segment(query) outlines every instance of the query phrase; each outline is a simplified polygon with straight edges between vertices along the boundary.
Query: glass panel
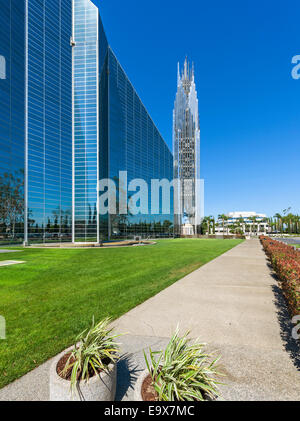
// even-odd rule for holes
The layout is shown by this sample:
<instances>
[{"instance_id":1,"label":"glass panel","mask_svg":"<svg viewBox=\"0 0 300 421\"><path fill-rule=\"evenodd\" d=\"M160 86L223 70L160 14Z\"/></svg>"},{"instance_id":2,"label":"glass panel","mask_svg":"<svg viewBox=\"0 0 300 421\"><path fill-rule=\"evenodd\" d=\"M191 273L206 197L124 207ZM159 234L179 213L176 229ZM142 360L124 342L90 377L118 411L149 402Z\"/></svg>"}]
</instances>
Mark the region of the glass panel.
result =
<instances>
[{"instance_id":1,"label":"glass panel","mask_svg":"<svg viewBox=\"0 0 300 421\"><path fill-rule=\"evenodd\" d=\"M24 3L17 0L0 0L0 62L1 66L0 73L0 146L1 150L0 157L0 244L13 243L21 243L24 239L24 144L25 122L24 112L25 104L25 70L24 13Z\"/></svg>"},{"instance_id":2,"label":"glass panel","mask_svg":"<svg viewBox=\"0 0 300 421\"><path fill-rule=\"evenodd\" d=\"M28 233L30 242L71 241L72 225L72 91L72 49L70 45L70 38L72 34L72 5L70 0L63 0L59 2L32 0L28 2L28 122Z\"/></svg>"}]
</instances>

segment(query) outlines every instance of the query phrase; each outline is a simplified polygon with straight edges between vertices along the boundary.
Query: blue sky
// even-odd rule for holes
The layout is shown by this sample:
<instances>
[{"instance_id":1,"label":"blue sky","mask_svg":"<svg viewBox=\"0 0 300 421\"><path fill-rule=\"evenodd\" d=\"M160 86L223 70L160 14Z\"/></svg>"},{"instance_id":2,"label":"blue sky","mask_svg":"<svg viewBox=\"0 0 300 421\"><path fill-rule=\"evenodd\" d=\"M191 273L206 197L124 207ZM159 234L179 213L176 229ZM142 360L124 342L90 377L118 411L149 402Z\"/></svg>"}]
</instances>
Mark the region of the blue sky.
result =
<instances>
[{"instance_id":1,"label":"blue sky","mask_svg":"<svg viewBox=\"0 0 300 421\"><path fill-rule=\"evenodd\" d=\"M294 0L283 2L267 0L216 0L212 2L201 0L191 0L187 3L180 0L92 0L99 8L110 44L167 143L172 149L172 112L176 90L177 61L183 62L186 55L194 61L200 109L201 139L201 177L205 179L205 215L211 215L238 210L263 212L271 216L290 206L295 214L300 212L300 81L291 78L292 57L300 53L299 21L300 3Z\"/></svg>"}]
</instances>

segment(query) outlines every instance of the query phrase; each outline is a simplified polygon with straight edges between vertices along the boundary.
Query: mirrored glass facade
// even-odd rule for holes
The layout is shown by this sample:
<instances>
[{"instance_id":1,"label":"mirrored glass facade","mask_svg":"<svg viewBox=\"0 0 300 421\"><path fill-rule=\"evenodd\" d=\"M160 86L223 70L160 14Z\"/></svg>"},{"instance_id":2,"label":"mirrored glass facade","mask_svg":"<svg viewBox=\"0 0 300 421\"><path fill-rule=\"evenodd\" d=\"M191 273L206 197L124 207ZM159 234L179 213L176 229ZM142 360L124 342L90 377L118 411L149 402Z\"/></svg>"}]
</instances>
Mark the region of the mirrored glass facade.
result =
<instances>
[{"instance_id":1,"label":"mirrored glass facade","mask_svg":"<svg viewBox=\"0 0 300 421\"><path fill-rule=\"evenodd\" d=\"M91 241L138 236L148 237L153 236L173 236L173 202L171 193L170 213L151 215L151 179L173 179L173 159L171 153L107 42L98 10L90 0L74 0L74 7L75 16L73 57L74 63L74 182L75 191L74 204L74 241ZM127 184L136 179L143 179L148 185L148 212L133 216L129 213L119 214L119 197L122 187L119 182L119 172L127 172ZM115 181L117 196L117 214L97 215L99 207L99 195L97 191L98 180L109 179Z\"/></svg>"},{"instance_id":2,"label":"mirrored glass facade","mask_svg":"<svg viewBox=\"0 0 300 421\"><path fill-rule=\"evenodd\" d=\"M173 180L173 160L172 155L121 66L108 44L97 7L89 0L0 0L0 196L0 242L26 242L30 243L70 241L97 241L110 238L130 238L136 235L147 237L173 235L173 204L171 199L170 212L163 212L160 197L159 212L151 214L151 179ZM136 179L142 179L148 186L148 206L136 215L119 211L119 198L123 187L119 183L119 172L127 172L127 184ZM117 212L104 215L100 214L98 184L103 178L115 181L117 193ZM128 200L134 193L126 193Z\"/></svg>"},{"instance_id":3,"label":"mirrored glass facade","mask_svg":"<svg viewBox=\"0 0 300 421\"><path fill-rule=\"evenodd\" d=\"M77 241L99 241L97 203L98 199L97 188L98 181L99 139L99 95L98 91L99 81L99 50L98 46L99 34L99 13L95 5L90 0L74 0L73 56L74 78L74 142L74 236Z\"/></svg>"},{"instance_id":4,"label":"mirrored glass facade","mask_svg":"<svg viewBox=\"0 0 300 421\"><path fill-rule=\"evenodd\" d=\"M134 236L150 237L173 236L173 206L172 193L170 197L170 213L163 215L162 204L162 191L160 195L159 206L160 214L152 214L151 202L151 181L155 179L173 181L173 158L170 151L121 66L113 52L109 48L108 59L108 107L109 113L108 118L107 155L109 179L116 180L118 193L122 187L118 184L119 171L127 171L128 185L135 179L143 179L148 185L148 213L142 213L134 216L129 213L125 215L120 214L109 217L108 232L110 237L123 237L128 238ZM105 238L105 229L100 233ZM132 195L129 191L128 198Z\"/></svg>"},{"instance_id":5,"label":"mirrored glass facade","mask_svg":"<svg viewBox=\"0 0 300 421\"><path fill-rule=\"evenodd\" d=\"M15 243L22 242L24 238L24 157L25 149L24 145L25 127L25 42L25 7L24 2L17 0L0 0L0 125L0 244L10 242Z\"/></svg>"},{"instance_id":6,"label":"mirrored glass facade","mask_svg":"<svg viewBox=\"0 0 300 421\"><path fill-rule=\"evenodd\" d=\"M28 242L70 241L72 225L72 48L70 42L72 34L72 0L27 0L27 76L28 80L27 89L27 175Z\"/></svg>"}]
</instances>

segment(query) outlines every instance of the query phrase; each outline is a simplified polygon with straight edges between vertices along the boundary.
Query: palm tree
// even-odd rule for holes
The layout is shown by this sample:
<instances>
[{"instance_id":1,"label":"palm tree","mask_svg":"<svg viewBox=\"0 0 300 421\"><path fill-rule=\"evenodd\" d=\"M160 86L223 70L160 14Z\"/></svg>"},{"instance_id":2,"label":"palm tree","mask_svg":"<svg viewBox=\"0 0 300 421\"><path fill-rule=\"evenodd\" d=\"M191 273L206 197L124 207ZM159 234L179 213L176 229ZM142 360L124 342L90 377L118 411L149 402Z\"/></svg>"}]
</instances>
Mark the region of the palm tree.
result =
<instances>
[{"instance_id":1,"label":"palm tree","mask_svg":"<svg viewBox=\"0 0 300 421\"><path fill-rule=\"evenodd\" d=\"M252 235L252 227L254 232L255 225L257 222L256 216L252 216L249 218L252 222L252 226L250 226L250 235Z\"/></svg>"},{"instance_id":2,"label":"palm tree","mask_svg":"<svg viewBox=\"0 0 300 421\"><path fill-rule=\"evenodd\" d=\"M293 231L293 225L295 218L294 220L294 215L291 213L290 213L286 216L288 228L288 232L290 235Z\"/></svg>"},{"instance_id":3,"label":"palm tree","mask_svg":"<svg viewBox=\"0 0 300 421\"><path fill-rule=\"evenodd\" d=\"M230 233L235 234L236 226L233 222L232 224L230 224L228 228L230 229Z\"/></svg>"},{"instance_id":4,"label":"palm tree","mask_svg":"<svg viewBox=\"0 0 300 421\"><path fill-rule=\"evenodd\" d=\"M290 230L290 215L291 207L290 207L284 210L283 211L284 217L281 219L283 219L283 223L288 226L287 227L288 233Z\"/></svg>"},{"instance_id":5,"label":"palm tree","mask_svg":"<svg viewBox=\"0 0 300 421\"><path fill-rule=\"evenodd\" d=\"M213 235L215 235L216 222L214 217L212 218L213 228Z\"/></svg>"},{"instance_id":6,"label":"palm tree","mask_svg":"<svg viewBox=\"0 0 300 421\"><path fill-rule=\"evenodd\" d=\"M227 231L227 237L229 234L229 226L228 222L229 220L229 216L226 216L225 219Z\"/></svg>"},{"instance_id":7,"label":"palm tree","mask_svg":"<svg viewBox=\"0 0 300 421\"><path fill-rule=\"evenodd\" d=\"M277 223L277 229L281 234L282 232L282 215L278 213L277 212L274 216L275 219L276 217Z\"/></svg>"},{"instance_id":8,"label":"palm tree","mask_svg":"<svg viewBox=\"0 0 300 421\"><path fill-rule=\"evenodd\" d=\"M298 234L299 232L300 221L300 217L299 215L295 215L295 233Z\"/></svg>"},{"instance_id":9,"label":"palm tree","mask_svg":"<svg viewBox=\"0 0 300 421\"><path fill-rule=\"evenodd\" d=\"M264 223L268 223L270 227L271 225L272 227L272 222L271 218L264 217L266 218L263 218L261 222Z\"/></svg>"},{"instance_id":10,"label":"palm tree","mask_svg":"<svg viewBox=\"0 0 300 421\"><path fill-rule=\"evenodd\" d=\"M246 225L245 223L245 231L246 233L250 233L251 226L249 226L251 225L247 223Z\"/></svg>"},{"instance_id":11,"label":"palm tree","mask_svg":"<svg viewBox=\"0 0 300 421\"><path fill-rule=\"evenodd\" d=\"M225 221L227 217L225 214L220 214L219 216L218 214L218 219L221 220L222 220L223 234L224 236L225 225Z\"/></svg>"},{"instance_id":12,"label":"palm tree","mask_svg":"<svg viewBox=\"0 0 300 421\"><path fill-rule=\"evenodd\" d=\"M202 221L201 227L202 233L204 236L206 233L207 230L209 234L209 219L208 217L204 217Z\"/></svg>"},{"instance_id":13,"label":"palm tree","mask_svg":"<svg viewBox=\"0 0 300 421\"><path fill-rule=\"evenodd\" d=\"M245 227L244 220L241 216L238 220L239 227L240 229L240 226L245 234Z\"/></svg>"},{"instance_id":14,"label":"palm tree","mask_svg":"<svg viewBox=\"0 0 300 421\"><path fill-rule=\"evenodd\" d=\"M211 223L212 225L212 229L214 235L215 231L214 233L215 229L215 220L213 216L209 216L208 219L209 235L211 234Z\"/></svg>"}]
</instances>

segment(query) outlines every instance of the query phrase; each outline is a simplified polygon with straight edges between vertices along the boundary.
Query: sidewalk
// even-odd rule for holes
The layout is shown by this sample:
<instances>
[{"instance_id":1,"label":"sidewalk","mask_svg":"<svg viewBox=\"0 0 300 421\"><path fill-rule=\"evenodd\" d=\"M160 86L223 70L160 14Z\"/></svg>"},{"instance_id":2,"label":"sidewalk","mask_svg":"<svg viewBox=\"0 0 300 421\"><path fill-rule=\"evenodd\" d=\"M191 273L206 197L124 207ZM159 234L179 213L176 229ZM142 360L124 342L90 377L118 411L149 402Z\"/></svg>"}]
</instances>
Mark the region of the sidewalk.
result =
<instances>
[{"instance_id":1,"label":"sidewalk","mask_svg":"<svg viewBox=\"0 0 300 421\"><path fill-rule=\"evenodd\" d=\"M225 400L300 400L300 364L299 349L291 336L292 326L277 282L272 275L258 240L251 240L245 242L204 266L115 321L117 331L129 333L122 338L124 354L119 364L117 400L131 400L133 396L133 388L135 380L141 370L145 368L143 357L143 349L150 346L155 350L161 349L167 342L179 322L182 330L190 329L194 338L199 337L202 342L208 343L211 350L215 350L222 355L221 368L227 376L223 381L228 385L222 388L222 394ZM48 374L50 361L0 391L0 400L47 400L49 395L48 384Z\"/></svg>"}]
</instances>

